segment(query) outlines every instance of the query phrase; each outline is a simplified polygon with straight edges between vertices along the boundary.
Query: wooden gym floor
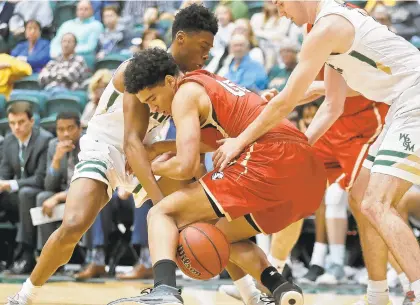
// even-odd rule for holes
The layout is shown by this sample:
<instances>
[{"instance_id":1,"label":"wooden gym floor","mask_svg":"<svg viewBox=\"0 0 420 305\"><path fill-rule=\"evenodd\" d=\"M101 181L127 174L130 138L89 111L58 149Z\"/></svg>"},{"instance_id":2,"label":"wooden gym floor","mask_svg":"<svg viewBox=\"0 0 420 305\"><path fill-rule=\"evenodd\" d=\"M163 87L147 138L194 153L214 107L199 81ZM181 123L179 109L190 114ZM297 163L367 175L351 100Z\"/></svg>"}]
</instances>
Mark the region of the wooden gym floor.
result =
<instances>
[{"instance_id":1,"label":"wooden gym floor","mask_svg":"<svg viewBox=\"0 0 420 305\"><path fill-rule=\"evenodd\" d=\"M141 289L149 287L151 283L106 281L94 283L62 282L49 283L41 290L34 305L105 305L109 302L122 297L128 297L138 295ZM228 281L212 281L213 283L204 286L197 282L183 286L183 297L186 305L240 305L240 302L230 297L217 292L217 289L220 284L228 284ZM317 291L305 289L308 293L305 294L305 305L351 305L361 297L356 293L363 290L360 287L356 289L348 288L344 291L339 289L335 291ZM17 292L20 288L22 284L15 284L5 283L0 285L0 304L3 305L7 297ZM394 305L398 305L402 303L402 297L393 297Z\"/></svg>"}]
</instances>

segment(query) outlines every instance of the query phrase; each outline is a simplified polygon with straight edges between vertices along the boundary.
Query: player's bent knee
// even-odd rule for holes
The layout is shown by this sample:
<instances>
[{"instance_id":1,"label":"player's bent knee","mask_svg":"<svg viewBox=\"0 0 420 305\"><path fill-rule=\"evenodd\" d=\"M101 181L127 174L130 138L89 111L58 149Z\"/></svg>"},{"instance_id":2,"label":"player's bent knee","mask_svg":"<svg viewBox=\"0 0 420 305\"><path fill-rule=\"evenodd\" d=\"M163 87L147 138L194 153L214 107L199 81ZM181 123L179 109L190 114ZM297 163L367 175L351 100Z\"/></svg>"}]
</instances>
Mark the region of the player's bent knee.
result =
<instances>
[{"instance_id":1,"label":"player's bent knee","mask_svg":"<svg viewBox=\"0 0 420 305\"><path fill-rule=\"evenodd\" d=\"M361 213L371 221L376 222L381 218L384 212L384 209L383 204L375 200L364 199L361 204L360 209Z\"/></svg>"},{"instance_id":2,"label":"player's bent knee","mask_svg":"<svg viewBox=\"0 0 420 305\"><path fill-rule=\"evenodd\" d=\"M327 219L346 219L347 217L348 195L346 191L337 183L333 183L327 190L325 195L326 215L325 213Z\"/></svg>"},{"instance_id":3,"label":"player's bent knee","mask_svg":"<svg viewBox=\"0 0 420 305\"><path fill-rule=\"evenodd\" d=\"M59 238L66 242L72 243L76 243L80 240L83 235L89 228L89 222L84 219L83 215L75 213L64 217L63 222L59 229L61 234Z\"/></svg>"},{"instance_id":4,"label":"player's bent knee","mask_svg":"<svg viewBox=\"0 0 420 305\"><path fill-rule=\"evenodd\" d=\"M347 214L347 205L342 203L338 203L334 205L328 205L326 208L326 219L347 219L348 215Z\"/></svg>"}]
</instances>

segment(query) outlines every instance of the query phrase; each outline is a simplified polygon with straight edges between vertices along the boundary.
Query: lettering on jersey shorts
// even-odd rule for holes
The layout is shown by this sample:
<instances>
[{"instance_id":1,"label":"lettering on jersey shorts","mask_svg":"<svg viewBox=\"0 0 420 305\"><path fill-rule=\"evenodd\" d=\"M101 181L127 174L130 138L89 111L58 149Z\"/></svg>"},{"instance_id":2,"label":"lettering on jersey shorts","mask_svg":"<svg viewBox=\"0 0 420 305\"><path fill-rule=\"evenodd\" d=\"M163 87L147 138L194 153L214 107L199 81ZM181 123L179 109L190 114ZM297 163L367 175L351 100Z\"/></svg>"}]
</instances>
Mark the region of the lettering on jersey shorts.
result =
<instances>
[{"instance_id":1,"label":"lettering on jersey shorts","mask_svg":"<svg viewBox=\"0 0 420 305\"><path fill-rule=\"evenodd\" d=\"M404 147L405 150L408 151L414 152L415 148L414 144L411 145L411 140L409 134L406 134L400 133L400 135L399 139L402 143Z\"/></svg>"}]
</instances>

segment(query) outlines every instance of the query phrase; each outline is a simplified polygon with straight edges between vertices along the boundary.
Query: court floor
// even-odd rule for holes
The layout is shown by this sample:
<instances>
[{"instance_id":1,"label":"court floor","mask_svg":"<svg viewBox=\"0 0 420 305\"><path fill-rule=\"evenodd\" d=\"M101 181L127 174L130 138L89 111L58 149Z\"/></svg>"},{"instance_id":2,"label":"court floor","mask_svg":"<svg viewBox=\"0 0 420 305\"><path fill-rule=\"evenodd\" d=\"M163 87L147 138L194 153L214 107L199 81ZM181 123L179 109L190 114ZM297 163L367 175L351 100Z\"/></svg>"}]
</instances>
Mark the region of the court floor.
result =
<instances>
[{"instance_id":1,"label":"court floor","mask_svg":"<svg viewBox=\"0 0 420 305\"><path fill-rule=\"evenodd\" d=\"M148 287L150 283L105 281L96 283L60 282L47 284L41 290L34 305L100 305L105 305L109 302L118 298L138 295L141 290ZM183 297L186 305L240 305L240 302L230 297L217 292L217 283L213 285L201 286L196 284L183 286ZM351 305L360 298L356 291L347 290L349 295L337 288L337 291L309 291L305 296L305 305ZM13 294L19 290L21 284L9 284L0 284L0 305L4 302L8 296ZM398 297L393 297L394 305L402 304L402 298ZM130 303L123 303L128 305Z\"/></svg>"}]
</instances>

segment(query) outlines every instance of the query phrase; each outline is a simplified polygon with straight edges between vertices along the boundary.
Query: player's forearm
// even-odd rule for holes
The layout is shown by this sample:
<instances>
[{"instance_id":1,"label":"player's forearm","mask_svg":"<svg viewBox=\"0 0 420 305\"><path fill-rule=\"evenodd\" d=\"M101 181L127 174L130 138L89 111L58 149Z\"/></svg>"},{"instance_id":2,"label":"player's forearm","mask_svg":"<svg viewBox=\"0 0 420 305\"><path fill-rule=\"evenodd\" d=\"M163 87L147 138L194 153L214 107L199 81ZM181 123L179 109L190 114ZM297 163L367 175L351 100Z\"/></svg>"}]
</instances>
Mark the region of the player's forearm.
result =
<instances>
[{"instance_id":1,"label":"player's forearm","mask_svg":"<svg viewBox=\"0 0 420 305\"><path fill-rule=\"evenodd\" d=\"M295 108L296 104L293 99L286 99L285 91L283 91L270 101L254 122L253 122L238 136L238 140L239 140L243 148L255 141L274 127L279 124L282 120L286 118L289 113Z\"/></svg>"},{"instance_id":2,"label":"player's forearm","mask_svg":"<svg viewBox=\"0 0 420 305\"><path fill-rule=\"evenodd\" d=\"M342 112L340 109L336 109L332 110L329 101L325 100L317 112L314 118L305 133L308 139L309 145L314 145L319 138L329 129L340 116Z\"/></svg>"},{"instance_id":3,"label":"player's forearm","mask_svg":"<svg viewBox=\"0 0 420 305\"><path fill-rule=\"evenodd\" d=\"M135 176L136 176L140 183L146 191L148 195L152 200L154 204L160 201L164 197L160 189L152 172L151 165L148 158L148 154L145 148L140 139L134 140L132 139L127 141L124 149L129 164Z\"/></svg>"},{"instance_id":4,"label":"player's forearm","mask_svg":"<svg viewBox=\"0 0 420 305\"><path fill-rule=\"evenodd\" d=\"M167 177L176 180L189 180L195 177L196 174L199 167L199 163L195 166L190 164L194 164L194 162L188 163L182 162L176 155L170 159L164 162L154 162L152 165L153 172L157 175Z\"/></svg>"}]
</instances>

